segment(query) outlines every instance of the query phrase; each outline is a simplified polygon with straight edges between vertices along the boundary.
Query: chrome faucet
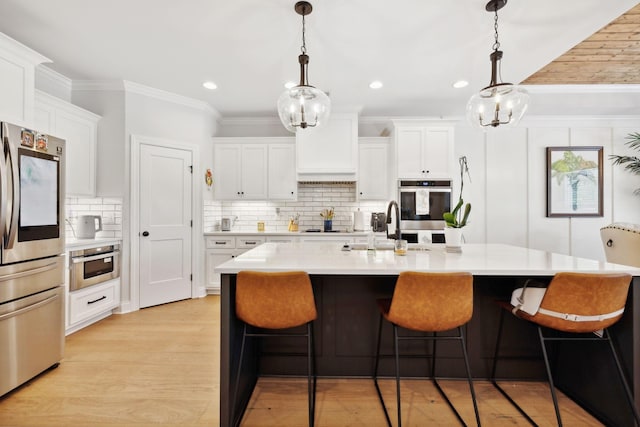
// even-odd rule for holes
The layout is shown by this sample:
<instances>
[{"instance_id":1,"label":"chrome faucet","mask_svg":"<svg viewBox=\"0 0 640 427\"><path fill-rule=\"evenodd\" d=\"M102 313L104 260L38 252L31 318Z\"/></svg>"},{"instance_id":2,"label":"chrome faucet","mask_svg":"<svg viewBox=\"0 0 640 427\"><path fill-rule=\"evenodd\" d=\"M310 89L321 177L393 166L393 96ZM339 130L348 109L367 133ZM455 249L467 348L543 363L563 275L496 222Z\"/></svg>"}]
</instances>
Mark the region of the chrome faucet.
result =
<instances>
[{"instance_id":1,"label":"chrome faucet","mask_svg":"<svg viewBox=\"0 0 640 427\"><path fill-rule=\"evenodd\" d=\"M390 235L387 227L387 238L390 238L398 240L402 239L401 235L400 224L400 214L399 207L396 201L392 200L389 204L387 209L386 220L386 224L391 224L391 210L394 206L396 220L395 229L395 234Z\"/></svg>"}]
</instances>

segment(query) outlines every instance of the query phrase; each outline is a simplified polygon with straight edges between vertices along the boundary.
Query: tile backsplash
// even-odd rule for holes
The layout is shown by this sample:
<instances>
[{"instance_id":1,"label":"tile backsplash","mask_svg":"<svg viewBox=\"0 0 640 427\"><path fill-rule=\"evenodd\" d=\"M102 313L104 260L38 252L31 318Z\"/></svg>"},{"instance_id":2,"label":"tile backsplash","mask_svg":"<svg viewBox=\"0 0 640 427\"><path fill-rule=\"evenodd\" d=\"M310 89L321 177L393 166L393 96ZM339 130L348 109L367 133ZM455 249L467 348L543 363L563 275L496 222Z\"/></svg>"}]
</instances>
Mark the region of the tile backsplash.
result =
<instances>
[{"instance_id":1,"label":"tile backsplash","mask_svg":"<svg viewBox=\"0 0 640 427\"><path fill-rule=\"evenodd\" d=\"M103 230L96 233L96 237L101 238L122 237L122 199L116 198L66 198L65 203L66 228L65 230L67 238L75 238L75 233L73 227L76 226L78 216L83 215L100 215L102 218Z\"/></svg>"},{"instance_id":2,"label":"tile backsplash","mask_svg":"<svg viewBox=\"0 0 640 427\"><path fill-rule=\"evenodd\" d=\"M322 229L323 219L320 215L321 211L326 208L334 207L333 229L350 230L353 226L353 212L359 209L365 212L385 212L388 201L364 201L360 202L356 200L356 183L298 183L298 196L297 201L205 201L204 210L204 232L218 231L221 217L230 217L232 221L232 230L241 231L257 231L257 221L264 221L266 231L287 231L289 219L299 213L299 230L317 228Z\"/></svg>"}]
</instances>

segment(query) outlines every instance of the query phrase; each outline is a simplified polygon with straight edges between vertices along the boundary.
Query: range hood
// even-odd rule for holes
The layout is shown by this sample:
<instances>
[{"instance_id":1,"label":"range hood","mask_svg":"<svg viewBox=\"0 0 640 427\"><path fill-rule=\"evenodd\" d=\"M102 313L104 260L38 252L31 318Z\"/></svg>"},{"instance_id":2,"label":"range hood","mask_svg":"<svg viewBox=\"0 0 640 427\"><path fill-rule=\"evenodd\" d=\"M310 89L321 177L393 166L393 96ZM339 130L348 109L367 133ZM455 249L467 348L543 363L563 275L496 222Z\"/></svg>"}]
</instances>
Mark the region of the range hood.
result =
<instances>
[{"instance_id":1,"label":"range hood","mask_svg":"<svg viewBox=\"0 0 640 427\"><path fill-rule=\"evenodd\" d=\"M296 133L296 163L297 181L302 182L353 182L357 180L358 153L358 115L354 113L348 114L332 114L327 122L316 128L300 130Z\"/></svg>"}]
</instances>

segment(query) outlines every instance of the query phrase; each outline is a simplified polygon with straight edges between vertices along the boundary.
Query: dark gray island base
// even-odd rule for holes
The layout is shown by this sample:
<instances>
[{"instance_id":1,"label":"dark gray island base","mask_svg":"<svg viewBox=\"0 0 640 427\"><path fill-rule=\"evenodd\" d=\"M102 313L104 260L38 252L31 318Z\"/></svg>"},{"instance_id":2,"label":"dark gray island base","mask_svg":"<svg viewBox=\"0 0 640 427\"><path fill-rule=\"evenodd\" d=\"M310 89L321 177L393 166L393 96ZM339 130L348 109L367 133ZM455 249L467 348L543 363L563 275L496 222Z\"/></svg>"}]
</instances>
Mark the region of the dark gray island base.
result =
<instances>
[{"instance_id":1,"label":"dark gray island base","mask_svg":"<svg viewBox=\"0 0 640 427\"><path fill-rule=\"evenodd\" d=\"M311 275L318 311L315 327L316 368L319 377L371 377L373 372L378 315L375 299L392 296L396 276L354 275ZM605 343L600 346L592 343L563 343L553 347L551 359L555 361L556 386L607 425L632 426L634 422ZM494 301L498 299L509 299L513 288L522 280L517 277L491 276L474 276L474 316L465 331L473 378L486 379L490 376L500 311ZM259 375L306 375L305 342L293 343L291 339L283 340L273 339L263 340L259 364L254 346L250 347L245 360L236 413L241 414L246 406ZM515 357L499 361L497 378L546 380L536 328L510 316L506 318L501 357ZM231 414L233 390L232 380L237 372L241 327L234 314L235 274L224 274L222 278L221 325L221 426L232 426ZM640 300L637 290L640 286L640 278L635 276L623 318L611 329L638 406L640 391L640 319ZM464 366L456 343L445 342L438 345L437 376L465 378ZM422 376L430 374L430 359L425 357L403 360L403 376ZM401 354L430 355L432 350L430 343L417 341L402 344ZM392 357L381 360L381 375L393 375ZM391 339L385 339L382 354L392 355ZM390 329L383 329L383 335L392 333Z\"/></svg>"}]
</instances>

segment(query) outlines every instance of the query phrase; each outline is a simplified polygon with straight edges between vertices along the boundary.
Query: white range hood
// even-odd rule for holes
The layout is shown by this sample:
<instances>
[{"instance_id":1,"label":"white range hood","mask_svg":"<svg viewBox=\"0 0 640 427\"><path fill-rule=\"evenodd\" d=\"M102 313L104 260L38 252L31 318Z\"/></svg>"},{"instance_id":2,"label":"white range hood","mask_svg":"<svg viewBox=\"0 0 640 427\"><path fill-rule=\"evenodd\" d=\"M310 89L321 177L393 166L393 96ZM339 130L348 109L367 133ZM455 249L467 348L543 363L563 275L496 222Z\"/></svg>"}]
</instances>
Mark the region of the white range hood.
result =
<instances>
[{"instance_id":1,"label":"white range hood","mask_svg":"<svg viewBox=\"0 0 640 427\"><path fill-rule=\"evenodd\" d=\"M302 182L353 182L357 180L358 158L358 113L337 113L330 116L329 121L316 128L311 128L300 130L296 133L296 161L297 181Z\"/></svg>"}]
</instances>

